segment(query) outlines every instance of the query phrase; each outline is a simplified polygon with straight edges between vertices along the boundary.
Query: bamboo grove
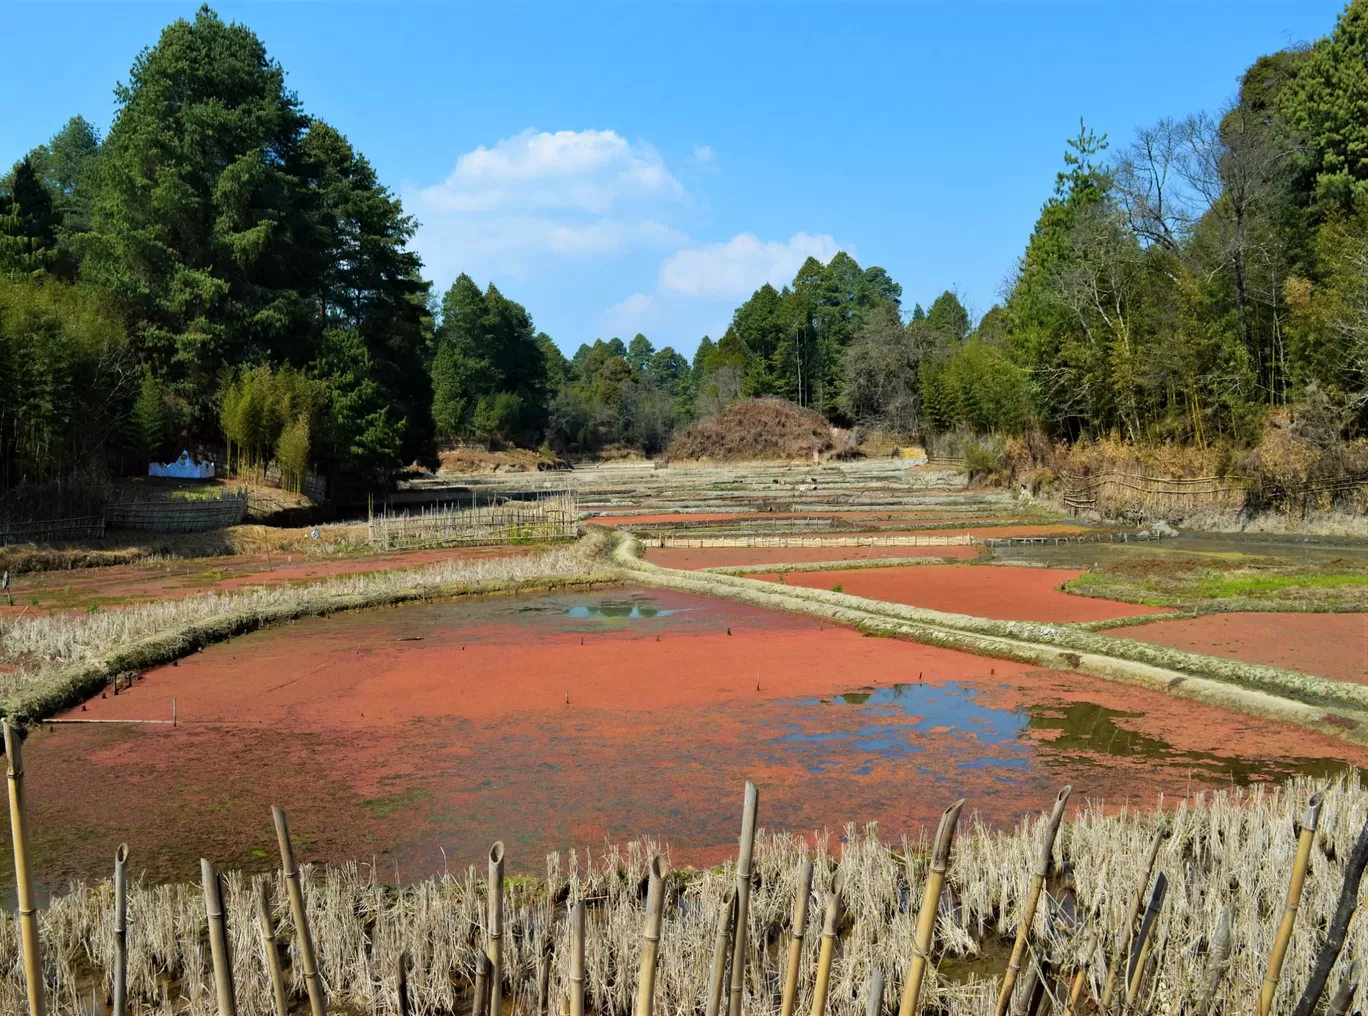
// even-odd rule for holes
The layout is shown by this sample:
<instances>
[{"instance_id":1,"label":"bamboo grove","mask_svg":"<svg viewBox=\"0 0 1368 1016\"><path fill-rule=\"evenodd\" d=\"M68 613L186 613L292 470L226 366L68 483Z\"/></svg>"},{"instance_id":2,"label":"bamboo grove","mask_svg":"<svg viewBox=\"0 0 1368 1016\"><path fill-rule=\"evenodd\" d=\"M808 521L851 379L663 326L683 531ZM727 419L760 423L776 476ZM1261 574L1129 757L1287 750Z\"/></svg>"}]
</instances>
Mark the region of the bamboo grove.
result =
<instances>
[{"instance_id":1,"label":"bamboo grove","mask_svg":"<svg viewBox=\"0 0 1368 1016\"><path fill-rule=\"evenodd\" d=\"M948 806L933 836L885 844L874 826L845 828L835 855L830 833L807 838L760 828L758 789L747 783L738 860L714 868L672 871L665 848L651 841L547 857L545 879L506 880L504 845L493 844L483 879L474 867L400 887L386 885L356 864L322 868L297 862L286 813L275 807L271 824L282 864L275 875L250 877L202 862L199 885L130 885L127 872L137 849L118 845L112 882L74 885L36 913L31 889L20 736L7 726L8 787L21 901L19 914L0 918L0 1003L9 1011L143 1013L262 1014L349 1012L541 1016L792 1015L920 1014L1241 1013L1352 1011L1368 932L1352 921L1368 852L1368 788L1352 770L1325 786L1300 778L1280 787L1222 790L1143 810L1108 811L1091 802L1065 815L1071 792L1064 787L1050 811L1003 832L961 818L964 800Z\"/></svg>"}]
</instances>

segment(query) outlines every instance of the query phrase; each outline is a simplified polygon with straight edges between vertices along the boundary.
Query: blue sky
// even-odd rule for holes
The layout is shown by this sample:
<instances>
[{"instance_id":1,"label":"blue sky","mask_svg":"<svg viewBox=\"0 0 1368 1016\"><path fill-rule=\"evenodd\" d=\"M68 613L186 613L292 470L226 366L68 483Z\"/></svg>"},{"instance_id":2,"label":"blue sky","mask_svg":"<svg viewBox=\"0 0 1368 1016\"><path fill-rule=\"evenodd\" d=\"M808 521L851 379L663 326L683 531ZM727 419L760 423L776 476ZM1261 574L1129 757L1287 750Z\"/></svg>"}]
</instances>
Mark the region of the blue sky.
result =
<instances>
[{"instance_id":1,"label":"blue sky","mask_svg":"<svg viewBox=\"0 0 1368 1016\"><path fill-rule=\"evenodd\" d=\"M307 108L345 132L423 225L415 242L436 285L444 289L461 270L519 300L567 352L597 336L645 334L690 355L704 333L719 337L736 305L763 281L786 282L806 256L850 250L862 265L882 265L903 287L906 308L953 287L977 315L995 302L1020 253L1080 118L1118 143L1157 118L1219 107L1255 56L1329 33L1342 4L1337 1L1003 3L665 3L611 4L221 3L214 9L255 29ZM197 3L24 3L7 5L5 59L0 62L0 164L7 165L79 112L105 131L114 115L113 86L169 21L193 16Z\"/></svg>"}]
</instances>

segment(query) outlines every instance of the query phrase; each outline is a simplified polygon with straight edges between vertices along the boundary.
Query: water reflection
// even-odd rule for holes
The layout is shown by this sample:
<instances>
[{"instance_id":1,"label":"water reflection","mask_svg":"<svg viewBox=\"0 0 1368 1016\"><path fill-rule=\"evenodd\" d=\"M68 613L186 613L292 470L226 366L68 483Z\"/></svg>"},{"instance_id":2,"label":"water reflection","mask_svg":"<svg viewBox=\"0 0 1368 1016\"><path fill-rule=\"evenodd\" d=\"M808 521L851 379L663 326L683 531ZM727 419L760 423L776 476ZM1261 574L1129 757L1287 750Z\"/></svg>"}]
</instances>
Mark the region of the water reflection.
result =
<instances>
[{"instance_id":1,"label":"water reflection","mask_svg":"<svg viewBox=\"0 0 1368 1016\"><path fill-rule=\"evenodd\" d=\"M604 600L591 604L578 604L565 610L566 615L573 618L587 618L638 619L668 617L678 612L674 609L659 608L647 600Z\"/></svg>"},{"instance_id":2,"label":"water reflection","mask_svg":"<svg viewBox=\"0 0 1368 1016\"><path fill-rule=\"evenodd\" d=\"M1297 775L1328 777L1347 770L1347 764L1336 758L1254 759L1208 752L1176 750L1163 739L1132 729L1125 722L1142 720L1144 713L1115 710L1091 702L1043 703L1007 708L985 704L987 690L955 681L939 684L901 684L883 688L862 688L827 699L802 699L793 703L800 715L774 740L776 755L799 753L810 773L849 765L856 776L871 773L876 763L905 760L924 754L926 765L957 770L1025 770L1035 765L1107 765L1110 759L1129 758L1180 769L1200 780L1241 785Z\"/></svg>"}]
</instances>

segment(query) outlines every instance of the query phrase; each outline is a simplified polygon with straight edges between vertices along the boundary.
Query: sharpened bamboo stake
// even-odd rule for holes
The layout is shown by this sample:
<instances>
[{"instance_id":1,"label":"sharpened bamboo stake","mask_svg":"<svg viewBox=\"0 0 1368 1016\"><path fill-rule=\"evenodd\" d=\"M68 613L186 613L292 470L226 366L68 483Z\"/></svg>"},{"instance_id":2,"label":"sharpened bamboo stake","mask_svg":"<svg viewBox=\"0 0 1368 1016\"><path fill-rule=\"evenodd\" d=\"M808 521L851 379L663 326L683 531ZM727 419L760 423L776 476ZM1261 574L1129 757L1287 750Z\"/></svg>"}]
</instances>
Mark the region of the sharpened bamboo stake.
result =
<instances>
[{"instance_id":1,"label":"sharpened bamboo stake","mask_svg":"<svg viewBox=\"0 0 1368 1016\"><path fill-rule=\"evenodd\" d=\"M731 954L730 948L736 920L737 894L734 886L728 893L724 914L716 935L709 985L709 993L705 1010L706 1016L717 1016L727 989Z\"/></svg>"},{"instance_id":2,"label":"sharpened bamboo stake","mask_svg":"<svg viewBox=\"0 0 1368 1016\"><path fill-rule=\"evenodd\" d=\"M31 869L29 865L30 848L25 808L21 736L6 717L2 723L7 766L9 801L24 971L30 1016L45 1016L45 994L41 963L39 933Z\"/></svg>"},{"instance_id":3,"label":"sharpened bamboo stake","mask_svg":"<svg viewBox=\"0 0 1368 1016\"><path fill-rule=\"evenodd\" d=\"M318 967L286 814L280 807L273 806L272 811L281 857L283 874L287 890L310 1006L311 1016L327 1016L327 1002Z\"/></svg>"},{"instance_id":4,"label":"sharpened bamboo stake","mask_svg":"<svg viewBox=\"0 0 1368 1016\"><path fill-rule=\"evenodd\" d=\"M811 1016L824 1016L830 980L830 975L841 915L841 897L840 888L836 887L830 894L827 899L811 1012Z\"/></svg>"},{"instance_id":5,"label":"sharpened bamboo stake","mask_svg":"<svg viewBox=\"0 0 1368 1016\"><path fill-rule=\"evenodd\" d=\"M932 944L941 894L946 876L951 851L959 817L965 802L961 798L944 811L939 823L916 927L913 954L899 1010L899 1016L914 1016L919 1010L920 993Z\"/></svg>"},{"instance_id":6,"label":"sharpened bamboo stake","mask_svg":"<svg viewBox=\"0 0 1368 1016\"><path fill-rule=\"evenodd\" d=\"M122 842L116 850L114 872L115 907L114 912L114 937L115 953L114 958L112 1016L125 1016L127 1000L127 941L126 937L127 911L126 866L128 855L128 845Z\"/></svg>"},{"instance_id":7,"label":"sharpened bamboo stake","mask_svg":"<svg viewBox=\"0 0 1368 1016\"><path fill-rule=\"evenodd\" d=\"M884 988L884 977L882 971L875 968L871 973L867 989L866 1008L865 1016L881 1016Z\"/></svg>"},{"instance_id":8,"label":"sharpened bamboo stake","mask_svg":"<svg viewBox=\"0 0 1368 1016\"><path fill-rule=\"evenodd\" d=\"M1156 878L1134 948L1127 982L1126 1001L1127 1010L1133 1007L1138 1000L1153 940L1155 927L1166 896L1167 880L1164 873L1160 872Z\"/></svg>"},{"instance_id":9,"label":"sharpened bamboo stake","mask_svg":"<svg viewBox=\"0 0 1368 1016\"><path fill-rule=\"evenodd\" d=\"M796 999L803 944L807 921L813 874L813 865L806 856L800 866L792 916L788 963L782 999L780 1016L792 1016Z\"/></svg>"},{"instance_id":10,"label":"sharpened bamboo stake","mask_svg":"<svg viewBox=\"0 0 1368 1016\"><path fill-rule=\"evenodd\" d=\"M218 1007L220 1016L236 1016L237 1010L233 981L232 964L226 927L221 882L212 862L201 858L201 869L209 939Z\"/></svg>"},{"instance_id":11,"label":"sharpened bamboo stake","mask_svg":"<svg viewBox=\"0 0 1368 1016\"><path fill-rule=\"evenodd\" d=\"M1118 946L1110 963L1101 1001L1101 1012L1109 1012L1119 972L1131 950L1135 927L1145 900L1145 896L1158 854L1163 842L1170 834L1169 826L1162 819L1154 833L1147 853L1142 876L1132 896L1126 919L1119 932Z\"/></svg>"},{"instance_id":12,"label":"sharpened bamboo stake","mask_svg":"<svg viewBox=\"0 0 1368 1016\"><path fill-rule=\"evenodd\" d=\"M1258 1012L1259 1016L1268 1016L1286 955L1302 893L1319 814L1323 801L1323 792L1318 792L1310 797L1300 833L1284 911L1270 957L1260 996Z\"/></svg>"},{"instance_id":13,"label":"sharpened bamboo stake","mask_svg":"<svg viewBox=\"0 0 1368 1016\"><path fill-rule=\"evenodd\" d=\"M1071 790L1071 786L1065 786L1058 794L1049 820L1044 831L1038 863L1024 905L1012 954L1005 973L996 1008L996 1016L1005 1016L1008 1009L1024 955L1027 941L1045 879L1049 871L1054 845Z\"/></svg>"},{"instance_id":14,"label":"sharpened bamboo stake","mask_svg":"<svg viewBox=\"0 0 1368 1016\"><path fill-rule=\"evenodd\" d=\"M666 869L663 857L658 854L651 859L646 907L642 939L642 954L640 963L635 1016L652 1016L657 959L661 930Z\"/></svg>"},{"instance_id":15,"label":"sharpened bamboo stake","mask_svg":"<svg viewBox=\"0 0 1368 1016\"><path fill-rule=\"evenodd\" d=\"M737 916L733 942L731 974L731 991L729 1005L729 1016L741 1016L746 963L747 929L751 883L751 869L753 854L758 803L758 790L753 782L747 781L745 788L742 829L739 847L739 859L737 875Z\"/></svg>"},{"instance_id":16,"label":"sharpened bamboo stake","mask_svg":"<svg viewBox=\"0 0 1368 1016\"><path fill-rule=\"evenodd\" d=\"M258 882L256 906L258 925L262 941L263 959L271 984L276 1016L288 1016L289 1012L288 998L283 971L277 946L268 883L264 879Z\"/></svg>"},{"instance_id":17,"label":"sharpened bamboo stake","mask_svg":"<svg viewBox=\"0 0 1368 1016\"><path fill-rule=\"evenodd\" d=\"M503 957L502 952L503 912L502 902L504 873L504 844L497 840L490 849L488 857L487 913L488 927L487 935L488 939L487 948L490 961L489 987L490 997L489 1016L500 1016L502 1008Z\"/></svg>"},{"instance_id":18,"label":"sharpened bamboo stake","mask_svg":"<svg viewBox=\"0 0 1368 1016\"><path fill-rule=\"evenodd\" d=\"M578 900L572 910L571 919L570 1016L584 1016L585 944L585 909L583 900Z\"/></svg>"}]
</instances>

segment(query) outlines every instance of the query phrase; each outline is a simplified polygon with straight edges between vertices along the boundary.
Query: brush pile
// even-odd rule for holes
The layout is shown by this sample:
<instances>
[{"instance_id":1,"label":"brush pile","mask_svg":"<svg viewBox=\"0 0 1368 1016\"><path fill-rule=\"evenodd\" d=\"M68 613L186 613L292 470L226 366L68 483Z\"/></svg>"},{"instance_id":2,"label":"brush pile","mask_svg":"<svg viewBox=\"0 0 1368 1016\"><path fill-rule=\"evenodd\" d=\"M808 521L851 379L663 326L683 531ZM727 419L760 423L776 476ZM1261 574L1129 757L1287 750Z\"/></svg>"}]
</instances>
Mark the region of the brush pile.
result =
<instances>
[{"instance_id":1,"label":"brush pile","mask_svg":"<svg viewBox=\"0 0 1368 1016\"><path fill-rule=\"evenodd\" d=\"M817 412L780 399L764 398L733 403L711 418L691 424L676 436L669 449L669 460L744 461L782 460L811 462L837 449L833 429L828 421Z\"/></svg>"},{"instance_id":2,"label":"brush pile","mask_svg":"<svg viewBox=\"0 0 1368 1016\"><path fill-rule=\"evenodd\" d=\"M1119 963L1111 1013L1256 1013L1301 843L1310 863L1271 1002L1271 1012L1291 1013L1307 984L1368 811L1368 789L1353 772L1327 787L1315 831L1300 837L1298 826L1318 785L1299 779L1281 788L1222 791L1145 811L1079 807L1060 827L1022 957L1013 1013L1065 1012L1071 986L1080 992L1070 1012L1099 1012L1111 969ZM861 1016L876 971L888 987L879 1013L895 1013L914 953L915 926L928 878L929 840L882 843L874 827L849 827L834 841L761 831L756 838L742 959L741 1012L762 1016L780 1013L796 888L805 856L814 866L793 1012ZM475 872L427 879L401 889L381 884L369 868L354 865L302 871L308 918L332 1012L466 1014L482 1008L473 987L487 951L486 884ZM583 1012L605 1016L636 1013L649 866L660 845L643 840L593 856L579 851L547 858L545 879L508 880L503 890L501 960L505 1001L519 1014L573 1012L571 913L577 900L585 903ZM993 831L966 817L951 853L926 974L917 1010L984 1015L996 1012L1001 980L1048 836L1048 819L1038 815L1007 831ZM132 886L128 899L128 1012L215 1013L204 899L198 885ZM737 883L735 864L668 873L653 993L655 1012L679 1016L711 1012L715 941ZM113 886L76 884L41 911L42 958L51 1013L85 1013L109 994L114 957ZM223 885L238 1012L266 1016L276 1011L254 910L258 880L229 873ZM265 878L292 1005L301 1012L306 989L284 884L276 875ZM19 923L8 911L0 913L0 1012L23 1011ZM813 1007L813 988L827 900L836 885L842 897L825 1007ZM1358 921L1332 966L1325 997L1337 991L1354 958L1368 955L1368 927ZM1135 908L1159 895L1158 909L1142 922ZM271 843L270 822L263 821L263 847ZM1152 891L1162 875L1167 894Z\"/></svg>"}]
</instances>

